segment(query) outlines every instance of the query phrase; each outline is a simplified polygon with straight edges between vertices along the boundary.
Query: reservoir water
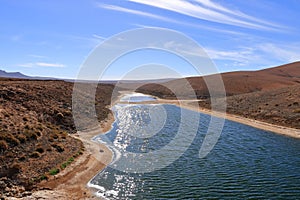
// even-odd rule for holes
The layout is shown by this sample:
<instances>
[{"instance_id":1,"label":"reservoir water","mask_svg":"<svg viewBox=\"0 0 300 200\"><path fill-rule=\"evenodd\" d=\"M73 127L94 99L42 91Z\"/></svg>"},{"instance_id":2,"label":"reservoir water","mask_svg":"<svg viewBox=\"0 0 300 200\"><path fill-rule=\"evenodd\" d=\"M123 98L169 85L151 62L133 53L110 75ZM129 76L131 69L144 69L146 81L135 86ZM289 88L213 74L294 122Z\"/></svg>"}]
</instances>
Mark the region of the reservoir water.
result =
<instances>
[{"instance_id":1,"label":"reservoir water","mask_svg":"<svg viewBox=\"0 0 300 200\"><path fill-rule=\"evenodd\" d=\"M205 158L199 159L199 151L207 130L210 119L209 115L197 113L200 117L199 127L195 136L185 152L176 160L166 167L147 173L128 173L119 171L113 167L113 163L97 175L91 180L90 185L98 189L97 195L109 199L300 199L300 140L278 135L270 132L258 129L231 121L226 120L221 136L214 148ZM182 110L178 107L173 105L148 105L116 105L114 109L116 120L111 130L104 136L100 135L95 139L104 142L111 148L115 155L114 160L120 159L125 152L148 153L164 147L172 141L178 132L180 119ZM154 118L149 118L149 112L155 112L163 107L167 117L161 129L155 130L156 134L150 137L137 137L133 134L125 134L129 131L136 131L129 128L137 124L146 126ZM180 148L174 145L170 150L175 152ZM195 115L195 112L184 110L189 115ZM155 123L161 126L157 118ZM188 123L185 128L188 133ZM135 97L133 101L139 101Z\"/></svg>"},{"instance_id":2,"label":"reservoir water","mask_svg":"<svg viewBox=\"0 0 300 200\"><path fill-rule=\"evenodd\" d=\"M132 93L134 94L126 95L119 100L122 102L138 102L151 101L156 100L156 98L148 95L146 95L139 93Z\"/></svg>"}]
</instances>

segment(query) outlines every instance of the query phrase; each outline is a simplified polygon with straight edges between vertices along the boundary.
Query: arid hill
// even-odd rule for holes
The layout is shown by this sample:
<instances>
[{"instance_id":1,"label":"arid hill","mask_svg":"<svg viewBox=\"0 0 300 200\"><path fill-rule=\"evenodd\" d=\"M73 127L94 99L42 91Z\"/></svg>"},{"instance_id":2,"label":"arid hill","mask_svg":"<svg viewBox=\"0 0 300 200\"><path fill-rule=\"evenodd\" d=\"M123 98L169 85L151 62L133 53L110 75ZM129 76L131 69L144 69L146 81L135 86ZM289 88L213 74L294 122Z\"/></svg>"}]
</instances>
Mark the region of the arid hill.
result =
<instances>
[{"instance_id":1,"label":"arid hill","mask_svg":"<svg viewBox=\"0 0 300 200\"><path fill-rule=\"evenodd\" d=\"M0 78L0 180L0 196L4 192L8 195L15 196L19 190L13 189L16 185L25 187L26 191L34 187L36 183L53 175L62 170L80 154L83 150L82 142L69 135L76 132L72 114L72 99L73 83L61 81L41 81ZM103 85L99 84L98 89L102 91L96 97L96 106L99 121L105 119L110 111L106 106L110 104L110 95L114 86L112 85Z\"/></svg>"},{"instance_id":2,"label":"arid hill","mask_svg":"<svg viewBox=\"0 0 300 200\"><path fill-rule=\"evenodd\" d=\"M221 74L224 82L227 98L227 112L248 118L256 119L270 123L300 129L300 112L299 108L300 102L300 62L293 63L272 68L257 71L239 72L231 72ZM175 89L178 94L184 94L181 96L177 96L177 98L184 99L188 99L189 95L185 93L185 81L181 80L174 80L159 84L148 84L139 88L138 91L144 93L149 94L163 98L168 98L172 99L176 97L169 88ZM193 77L187 79L194 89L198 99L203 100L199 102L199 106L210 109L210 96L204 81L203 77Z\"/></svg>"},{"instance_id":3,"label":"arid hill","mask_svg":"<svg viewBox=\"0 0 300 200\"><path fill-rule=\"evenodd\" d=\"M249 93L230 96L226 98L227 104L227 113L266 122L272 124L299 129L300 129L300 107L299 109L300 101L300 84L295 85L266 91L261 91ZM210 109L210 104L209 100L200 101L198 106L205 108Z\"/></svg>"},{"instance_id":4,"label":"arid hill","mask_svg":"<svg viewBox=\"0 0 300 200\"><path fill-rule=\"evenodd\" d=\"M221 74L225 87L226 91L226 95L229 96L248 93L262 91L267 91L281 88L298 84L300 83L300 62L293 63L272 68L256 71L252 71L230 72ZM154 94L159 97L170 98L174 97L170 91L165 88L171 88L178 94L182 94L182 98L186 98L190 95L185 94L186 88L185 84L186 80L182 80L174 80L163 83L157 84L147 84L139 88L137 91L147 93ZM209 93L207 87L205 83L205 78L210 78L214 75L203 78L204 77L193 77L185 78L188 82L193 88L196 94L199 99L205 99L209 97Z\"/></svg>"}]
</instances>

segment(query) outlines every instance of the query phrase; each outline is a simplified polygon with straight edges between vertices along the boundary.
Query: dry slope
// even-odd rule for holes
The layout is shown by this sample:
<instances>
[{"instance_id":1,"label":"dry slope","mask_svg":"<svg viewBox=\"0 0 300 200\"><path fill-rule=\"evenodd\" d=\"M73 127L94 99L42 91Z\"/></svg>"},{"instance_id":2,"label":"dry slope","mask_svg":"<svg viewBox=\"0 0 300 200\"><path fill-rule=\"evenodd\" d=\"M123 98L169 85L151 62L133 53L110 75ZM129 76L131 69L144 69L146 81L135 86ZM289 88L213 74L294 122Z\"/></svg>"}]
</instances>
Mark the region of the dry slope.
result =
<instances>
[{"instance_id":1,"label":"dry slope","mask_svg":"<svg viewBox=\"0 0 300 200\"><path fill-rule=\"evenodd\" d=\"M25 190L32 190L40 180L45 179L52 174L56 174L60 170L62 170L83 151L82 142L68 135L76 132L72 115L72 99L73 83L61 81L39 81L1 78L0 81L0 176L0 196L4 195L9 196L17 196ZM110 104L110 95L114 86L112 85L99 85L98 88L104 95L98 95L96 98L96 109L98 112L98 119L101 120L105 119L110 111L106 106ZM15 185L23 186L16 190Z\"/></svg>"}]
</instances>

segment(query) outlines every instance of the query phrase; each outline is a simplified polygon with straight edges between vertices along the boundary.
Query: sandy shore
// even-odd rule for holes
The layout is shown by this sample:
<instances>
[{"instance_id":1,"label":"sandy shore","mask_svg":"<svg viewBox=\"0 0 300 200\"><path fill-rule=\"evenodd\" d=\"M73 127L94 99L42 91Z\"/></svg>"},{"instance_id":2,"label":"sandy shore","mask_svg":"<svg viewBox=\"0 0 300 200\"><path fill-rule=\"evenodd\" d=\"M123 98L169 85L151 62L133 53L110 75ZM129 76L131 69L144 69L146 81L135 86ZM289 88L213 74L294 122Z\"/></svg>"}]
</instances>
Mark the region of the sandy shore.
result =
<instances>
[{"instance_id":1,"label":"sandy shore","mask_svg":"<svg viewBox=\"0 0 300 200\"><path fill-rule=\"evenodd\" d=\"M42 182L37 186L41 189L32 193L32 195L22 198L8 198L12 200L15 199L34 200L32 199L47 200L54 200L52 199L61 200L100 199L93 195L91 188L87 188L87 184L95 175L106 167L111 161L112 157L112 153L105 145L98 143L92 141L92 138L100 133L104 133L110 130L113 122L114 122L114 118L111 113L108 118L103 122L102 122L100 127L87 131L83 132L79 132L71 136L81 140L84 144L85 150L82 155L78 158L69 166L64 170L57 175L53 177L47 181Z\"/></svg>"},{"instance_id":2,"label":"sandy shore","mask_svg":"<svg viewBox=\"0 0 300 200\"><path fill-rule=\"evenodd\" d=\"M272 124L261 121L248 118L246 118L236 115L230 114L226 114L217 112L213 112L210 110L201 108L197 106L191 105L187 102L182 102L182 107L195 111L211 115L218 117L224 117L229 120L254 127L260 129L273 132L278 134L287 136L300 139L300 130L298 129L291 128Z\"/></svg>"},{"instance_id":3,"label":"sandy shore","mask_svg":"<svg viewBox=\"0 0 300 200\"><path fill-rule=\"evenodd\" d=\"M39 190L33 192L32 195L22 198L9 198L10 200L14 200L18 199L23 200L31 200L35 199L42 200L78 200L101 199L93 194L97 191L92 188L88 188L87 184L92 178L106 167L112 160L113 156L111 150L103 144L92 141L93 138L101 133L106 133L111 129L113 124L115 120L113 114L109 114L106 120L102 121L99 127L95 127L89 130L82 132L78 132L75 134L70 136L80 139L83 143L85 150L82 155L78 158L70 165L65 169L47 181L42 182L37 185ZM113 106L125 93L121 93L116 101L110 106Z\"/></svg>"}]
</instances>

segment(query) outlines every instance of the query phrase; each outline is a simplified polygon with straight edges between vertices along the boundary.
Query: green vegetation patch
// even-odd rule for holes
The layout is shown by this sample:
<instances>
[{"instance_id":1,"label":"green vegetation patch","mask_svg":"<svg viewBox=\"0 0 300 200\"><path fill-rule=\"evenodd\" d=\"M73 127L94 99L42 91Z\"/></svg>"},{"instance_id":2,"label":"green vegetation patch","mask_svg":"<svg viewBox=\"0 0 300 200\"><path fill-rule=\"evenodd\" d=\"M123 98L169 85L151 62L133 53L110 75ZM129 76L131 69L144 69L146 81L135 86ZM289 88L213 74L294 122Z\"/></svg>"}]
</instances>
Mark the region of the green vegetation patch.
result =
<instances>
[{"instance_id":1,"label":"green vegetation patch","mask_svg":"<svg viewBox=\"0 0 300 200\"><path fill-rule=\"evenodd\" d=\"M64 169L74 161L74 157L72 157L68 159L65 163L61 164L61 169L63 170Z\"/></svg>"},{"instance_id":2,"label":"green vegetation patch","mask_svg":"<svg viewBox=\"0 0 300 200\"><path fill-rule=\"evenodd\" d=\"M54 175L58 174L60 170L57 168L53 168L55 169L51 169L49 172L50 175Z\"/></svg>"}]
</instances>

